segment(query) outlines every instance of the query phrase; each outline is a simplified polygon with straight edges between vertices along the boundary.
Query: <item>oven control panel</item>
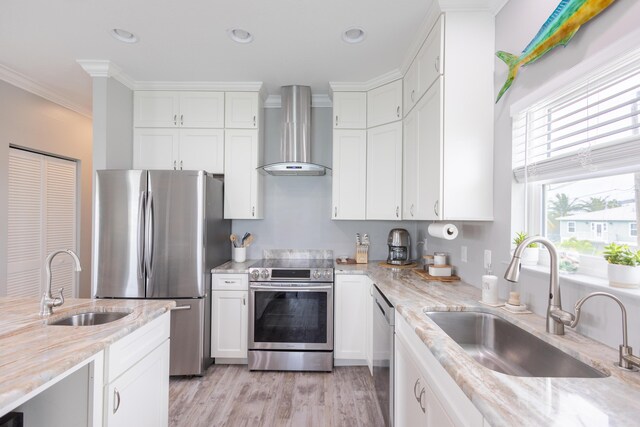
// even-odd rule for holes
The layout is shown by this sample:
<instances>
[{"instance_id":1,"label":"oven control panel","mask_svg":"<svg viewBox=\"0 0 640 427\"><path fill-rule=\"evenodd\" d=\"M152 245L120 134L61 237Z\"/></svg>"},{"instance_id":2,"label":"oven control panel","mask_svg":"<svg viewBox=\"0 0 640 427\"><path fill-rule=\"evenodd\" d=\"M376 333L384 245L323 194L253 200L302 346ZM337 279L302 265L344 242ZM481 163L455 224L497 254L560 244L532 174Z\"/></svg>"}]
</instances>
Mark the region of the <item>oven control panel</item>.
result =
<instances>
[{"instance_id":1,"label":"oven control panel","mask_svg":"<svg viewBox=\"0 0 640 427\"><path fill-rule=\"evenodd\" d=\"M267 281L284 281L327 282L333 282L334 276L334 269L332 268L289 269L285 268L261 268L249 268L249 274L250 280L254 282Z\"/></svg>"}]
</instances>

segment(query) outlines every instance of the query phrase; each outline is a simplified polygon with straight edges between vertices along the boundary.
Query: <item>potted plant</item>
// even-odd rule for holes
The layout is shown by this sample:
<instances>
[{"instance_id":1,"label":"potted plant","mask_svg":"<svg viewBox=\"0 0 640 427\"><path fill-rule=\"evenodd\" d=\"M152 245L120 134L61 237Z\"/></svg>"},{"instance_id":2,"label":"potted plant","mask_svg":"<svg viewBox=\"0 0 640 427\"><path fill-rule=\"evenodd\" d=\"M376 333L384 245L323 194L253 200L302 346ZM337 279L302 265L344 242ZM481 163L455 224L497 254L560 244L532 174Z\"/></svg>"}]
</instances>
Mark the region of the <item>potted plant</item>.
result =
<instances>
[{"instance_id":1,"label":"potted plant","mask_svg":"<svg viewBox=\"0 0 640 427\"><path fill-rule=\"evenodd\" d=\"M608 275L610 286L614 287L635 288L640 287L640 251L633 251L626 245L619 245L615 243L611 243L605 247L604 257L608 264Z\"/></svg>"},{"instance_id":2,"label":"potted plant","mask_svg":"<svg viewBox=\"0 0 640 427\"><path fill-rule=\"evenodd\" d=\"M537 243L532 243L526 247L522 253L521 258L521 265L537 265L539 260L539 251ZM517 248L525 239L529 237L526 232L517 232L515 238L514 236L513 242Z\"/></svg>"}]
</instances>

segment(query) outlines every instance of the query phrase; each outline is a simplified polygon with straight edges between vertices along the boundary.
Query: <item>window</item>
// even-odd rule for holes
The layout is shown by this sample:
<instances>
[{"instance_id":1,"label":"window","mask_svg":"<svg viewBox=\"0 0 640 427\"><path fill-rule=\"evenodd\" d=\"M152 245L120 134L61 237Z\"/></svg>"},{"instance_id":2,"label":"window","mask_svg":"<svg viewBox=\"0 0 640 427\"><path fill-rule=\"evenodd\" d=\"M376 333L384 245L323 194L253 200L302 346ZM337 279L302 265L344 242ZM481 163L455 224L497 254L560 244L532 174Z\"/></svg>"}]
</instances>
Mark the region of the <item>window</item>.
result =
<instances>
[{"instance_id":1,"label":"window","mask_svg":"<svg viewBox=\"0 0 640 427\"><path fill-rule=\"evenodd\" d=\"M17 149L11 148L9 154L8 189L7 296L39 298L44 291L45 282L44 261L49 252L60 249L76 249L76 174L77 168L75 162ZM77 296L74 269L70 258L64 255L55 258L52 266L53 290L64 288L64 297Z\"/></svg>"},{"instance_id":2,"label":"window","mask_svg":"<svg viewBox=\"0 0 640 427\"><path fill-rule=\"evenodd\" d=\"M640 218L636 208L636 194L640 194L640 50L582 79L575 79L572 87L545 99L513 116L513 171L515 179L525 189L527 205L524 210L530 217L525 220L529 234L541 234L553 241L561 252L580 253L579 273L606 276L606 264L602 257L603 248L610 242L626 244L636 250L639 246L636 225Z\"/></svg>"}]
</instances>

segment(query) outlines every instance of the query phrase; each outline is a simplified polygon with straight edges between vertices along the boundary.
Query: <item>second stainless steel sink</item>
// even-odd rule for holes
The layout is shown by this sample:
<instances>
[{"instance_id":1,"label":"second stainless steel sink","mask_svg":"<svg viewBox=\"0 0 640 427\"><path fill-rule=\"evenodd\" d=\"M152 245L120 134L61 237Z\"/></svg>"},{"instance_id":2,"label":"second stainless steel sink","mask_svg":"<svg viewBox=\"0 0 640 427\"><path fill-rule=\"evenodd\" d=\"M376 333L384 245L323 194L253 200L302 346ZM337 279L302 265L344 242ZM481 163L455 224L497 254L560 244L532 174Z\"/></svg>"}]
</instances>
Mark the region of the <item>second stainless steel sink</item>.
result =
<instances>
[{"instance_id":1,"label":"second stainless steel sink","mask_svg":"<svg viewBox=\"0 0 640 427\"><path fill-rule=\"evenodd\" d=\"M425 312L435 323L480 364L492 370L513 376L528 377L561 377L584 378L601 378L609 376L601 372L567 354L524 330L497 316L488 313L468 311L464 312Z\"/></svg>"},{"instance_id":2,"label":"second stainless steel sink","mask_svg":"<svg viewBox=\"0 0 640 427\"><path fill-rule=\"evenodd\" d=\"M106 324L120 319L131 313L125 312L87 312L76 314L48 323L50 325L59 326L57 325L76 326L90 326Z\"/></svg>"}]
</instances>

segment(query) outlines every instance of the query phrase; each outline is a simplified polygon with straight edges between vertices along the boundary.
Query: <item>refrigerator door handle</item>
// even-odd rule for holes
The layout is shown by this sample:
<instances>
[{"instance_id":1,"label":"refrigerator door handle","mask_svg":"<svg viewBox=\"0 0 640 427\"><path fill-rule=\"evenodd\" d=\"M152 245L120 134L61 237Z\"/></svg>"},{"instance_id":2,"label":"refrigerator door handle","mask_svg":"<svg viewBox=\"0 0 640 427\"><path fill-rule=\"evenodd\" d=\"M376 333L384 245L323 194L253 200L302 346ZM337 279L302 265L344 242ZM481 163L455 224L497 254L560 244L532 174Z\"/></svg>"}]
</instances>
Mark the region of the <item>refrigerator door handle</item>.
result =
<instances>
[{"instance_id":1,"label":"refrigerator door handle","mask_svg":"<svg viewBox=\"0 0 640 427\"><path fill-rule=\"evenodd\" d=\"M146 192L140 192L138 206L138 233L137 240L138 262L138 278L141 279L143 278L145 273L144 256L145 222L144 218L146 201Z\"/></svg>"},{"instance_id":2,"label":"refrigerator door handle","mask_svg":"<svg viewBox=\"0 0 640 427\"><path fill-rule=\"evenodd\" d=\"M191 309L191 305L185 305L181 306L177 306L170 309L170 311L176 311L189 310Z\"/></svg>"},{"instance_id":3,"label":"refrigerator door handle","mask_svg":"<svg viewBox=\"0 0 640 427\"><path fill-rule=\"evenodd\" d=\"M153 204L153 198L152 193L150 190L147 194L145 220L146 236L145 260L147 276L151 273L153 262L153 254L154 250L153 245L154 221Z\"/></svg>"}]
</instances>

